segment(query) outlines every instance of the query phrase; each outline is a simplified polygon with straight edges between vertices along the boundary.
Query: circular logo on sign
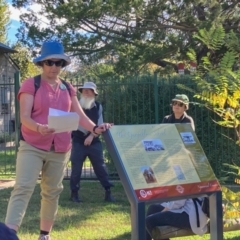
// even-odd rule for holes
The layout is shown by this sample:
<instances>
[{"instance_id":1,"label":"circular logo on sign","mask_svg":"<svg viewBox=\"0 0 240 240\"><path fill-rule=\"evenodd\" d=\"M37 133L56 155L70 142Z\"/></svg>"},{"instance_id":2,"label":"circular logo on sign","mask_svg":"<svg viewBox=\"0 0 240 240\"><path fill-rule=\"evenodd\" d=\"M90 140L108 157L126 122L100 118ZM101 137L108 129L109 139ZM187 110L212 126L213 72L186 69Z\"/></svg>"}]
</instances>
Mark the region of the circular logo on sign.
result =
<instances>
[{"instance_id":1,"label":"circular logo on sign","mask_svg":"<svg viewBox=\"0 0 240 240\"><path fill-rule=\"evenodd\" d=\"M147 196L147 194L145 190L140 190L140 193L141 197L146 198Z\"/></svg>"},{"instance_id":2,"label":"circular logo on sign","mask_svg":"<svg viewBox=\"0 0 240 240\"><path fill-rule=\"evenodd\" d=\"M183 193L184 192L184 188L180 185L179 184L176 188L176 189L179 193Z\"/></svg>"}]
</instances>

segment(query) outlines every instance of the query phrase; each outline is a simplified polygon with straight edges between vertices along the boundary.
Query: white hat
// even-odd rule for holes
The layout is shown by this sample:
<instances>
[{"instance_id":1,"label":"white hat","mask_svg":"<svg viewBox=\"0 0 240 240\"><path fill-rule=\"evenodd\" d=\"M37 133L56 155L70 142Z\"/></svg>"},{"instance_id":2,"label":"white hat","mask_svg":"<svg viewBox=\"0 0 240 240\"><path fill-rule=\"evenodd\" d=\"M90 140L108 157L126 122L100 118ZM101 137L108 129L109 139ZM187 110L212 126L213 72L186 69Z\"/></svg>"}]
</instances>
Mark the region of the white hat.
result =
<instances>
[{"instance_id":1,"label":"white hat","mask_svg":"<svg viewBox=\"0 0 240 240\"><path fill-rule=\"evenodd\" d=\"M96 89L97 88L95 84L92 82L85 82L83 86L79 87L78 89L82 94L82 89L92 89L94 91L95 95L98 95L98 93Z\"/></svg>"}]
</instances>

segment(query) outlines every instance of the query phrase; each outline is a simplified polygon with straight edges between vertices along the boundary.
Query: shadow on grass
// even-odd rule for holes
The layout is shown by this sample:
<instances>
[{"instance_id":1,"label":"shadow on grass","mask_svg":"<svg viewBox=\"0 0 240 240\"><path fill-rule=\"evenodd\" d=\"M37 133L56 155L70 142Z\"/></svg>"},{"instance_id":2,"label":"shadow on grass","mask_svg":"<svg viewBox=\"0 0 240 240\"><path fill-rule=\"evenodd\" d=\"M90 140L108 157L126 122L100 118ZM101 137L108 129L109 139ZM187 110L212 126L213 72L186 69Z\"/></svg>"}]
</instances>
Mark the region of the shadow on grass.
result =
<instances>
[{"instance_id":1,"label":"shadow on grass","mask_svg":"<svg viewBox=\"0 0 240 240\"><path fill-rule=\"evenodd\" d=\"M131 238L131 232L127 233L126 233L116 237L115 237L108 240L130 240Z\"/></svg>"},{"instance_id":2,"label":"shadow on grass","mask_svg":"<svg viewBox=\"0 0 240 240\"><path fill-rule=\"evenodd\" d=\"M69 200L70 194L69 185L69 181L63 181L64 189L60 197L59 204L58 215L53 230L56 231L60 231L72 229L78 229L83 226L87 229L95 228L104 229L111 229L115 221L118 221L117 215L123 216L126 219L130 218L130 205L122 187L121 183L117 182L112 190L113 195L116 199L116 203L110 203L104 202L104 194L105 192L98 181L90 182L82 182L80 191L83 202L81 203L74 203ZM35 190L29 203L27 211L20 229L20 233L24 233L28 232L30 234L38 233L40 205L40 187L37 183ZM4 222L8 202L12 188L1 190L0 207L0 221ZM131 239L131 233L127 233L116 237L111 239L118 240ZM120 226L126 227L130 226L130 220L121 222L123 217L119 217ZM102 221L96 220L102 217Z\"/></svg>"}]
</instances>

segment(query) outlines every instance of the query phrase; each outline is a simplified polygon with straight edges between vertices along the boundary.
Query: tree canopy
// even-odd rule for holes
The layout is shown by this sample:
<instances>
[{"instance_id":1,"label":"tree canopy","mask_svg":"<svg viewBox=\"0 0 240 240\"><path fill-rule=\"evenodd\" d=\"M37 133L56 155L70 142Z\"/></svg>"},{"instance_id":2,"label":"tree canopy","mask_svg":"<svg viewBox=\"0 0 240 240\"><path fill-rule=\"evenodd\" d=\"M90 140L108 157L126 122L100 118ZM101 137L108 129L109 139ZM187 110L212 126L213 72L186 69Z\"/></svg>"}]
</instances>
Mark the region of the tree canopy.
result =
<instances>
[{"instance_id":1,"label":"tree canopy","mask_svg":"<svg viewBox=\"0 0 240 240\"><path fill-rule=\"evenodd\" d=\"M1 15L0 20L0 42L5 43L6 43L7 39L7 34L8 26L10 19L10 15L9 11L8 6L5 0L0 0L0 17Z\"/></svg>"},{"instance_id":2,"label":"tree canopy","mask_svg":"<svg viewBox=\"0 0 240 240\"><path fill-rule=\"evenodd\" d=\"M17 51L17 53L12 54L11 57L18 66L19 66L21 74L21 81L25 80L26 78L34 76L39 74L40 73L40 69L32 62L31 54L29 50L20 43L18 42L13 46L13 49Z\"/></svg>"},{"instance_id":3,"label":"tree canopy","mask_svg":"<svg viewBox=\"0 0 240 240\"><path fill-rule=\"evenodd\" d=\"M32 10L28 13L22 14L21 19L22 26L19 31L18 37L25 44L32 47L39 47L44 39L57 39L63 42L67 51L80 58L82 62L87 62L110 61L114 63L117 71L124 72L136 72L146 64L153 63L163 67L170 66L177 72L177 62L187 60L186 52L188 48L193 48L196 52L198 62L208 50L207 46L203 46L198 39L193 39L193 33L198 32L199 29L208 29L215 24L221 24L226 32L233 31L239 34L239 25L240 21L239 14L240 10L238 0L214 0L210 1L206 0L171 0L167 1L157 0L74 0L13 0L14 6L19 7L40 6L41 11ZM219 49L219 56L223 50L225 49Z\"/></svg>"}]
</instances>

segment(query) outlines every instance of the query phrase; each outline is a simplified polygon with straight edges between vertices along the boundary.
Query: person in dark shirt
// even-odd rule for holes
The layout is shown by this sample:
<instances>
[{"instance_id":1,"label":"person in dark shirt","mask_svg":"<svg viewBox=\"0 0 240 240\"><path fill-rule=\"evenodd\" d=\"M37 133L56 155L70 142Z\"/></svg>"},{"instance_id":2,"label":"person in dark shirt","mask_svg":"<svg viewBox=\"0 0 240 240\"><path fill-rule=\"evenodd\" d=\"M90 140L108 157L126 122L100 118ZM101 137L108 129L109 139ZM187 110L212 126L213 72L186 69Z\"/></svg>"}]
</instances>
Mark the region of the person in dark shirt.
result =
<instances>
[{"instance_id":1,"label":"person in dark shirt","mask_svg":"<svg viewBox=\"0 0 240 240\"><path fill-rule=\"evenodd\" d=\"M148 208L146 215L146 240L151 240L152 238L151 234L153 229L157 226L166 226L168 225L180 228L192 229L193 232L200 235L204 234L206 232L207 218L202 211L200 206L198 210L200 214L201 218L201 222L200 226L195 226L196 220L194 202L190 199L184 199L163 203L159 203L151 204ZM184 94L177 94L172 100L171 104L173 113L164 117L162 123L172 124L177 123L190 123L194 131L195 129L194 121L186 112L189 108L189 98ZM163 240L169 240L168 238Z\"/></svg>"},{"instance_id":2,"label":"person in dark shirt","mask_svg":"<svg viewBox=\"0 0 240 240\"><path fill-rule=\"evenodd\" d=\"M102 145L98 135L88 131L79 125L78 131L72 131L72 149L70 158L72 166L72 170L70 180L71 195L70 200L74 202L81 202L81 200L78 193L80 188L80 180L84 161L88 157L93 167L95 173L98 179L105 190L105 201L109 202L113 202L116 200L112 197L110 189L113 185L113 184L109 182L105 164L104 162ZM80 104L85 114L97 125L103 124L102 108L101 104L94 99L98 94L96 89L96 85L92 82L87 82L78 89L81 93Z\"/></svg>"},{"instance_id":3,"label":"person in dark shirt","mask_svg":"<svg viewBox=\"0 0 240 240\"><path fill-rule=\"evenodd\" d=\"M163 123L190 123L192 127L192 128L195 132L195 127L193 119L188 114L187 116L186 110L190 109L189 108L189 98L184 94L178 94L172 99L172 103L171 104L173 113L170 115L165 116L162 122Z\"/></svg>"},{"instance_id":4,"label":"person in dark shirt","mask_svg":"<svg viewBox=\"0 0 240 240\"><path fill-rule=\"evenodd\" d=\"M0 239L3 240L19 240L19 239L16 234L16 232L12 229L8 228L4 223L0 222Z\"/></svg>"}]
</instances>

